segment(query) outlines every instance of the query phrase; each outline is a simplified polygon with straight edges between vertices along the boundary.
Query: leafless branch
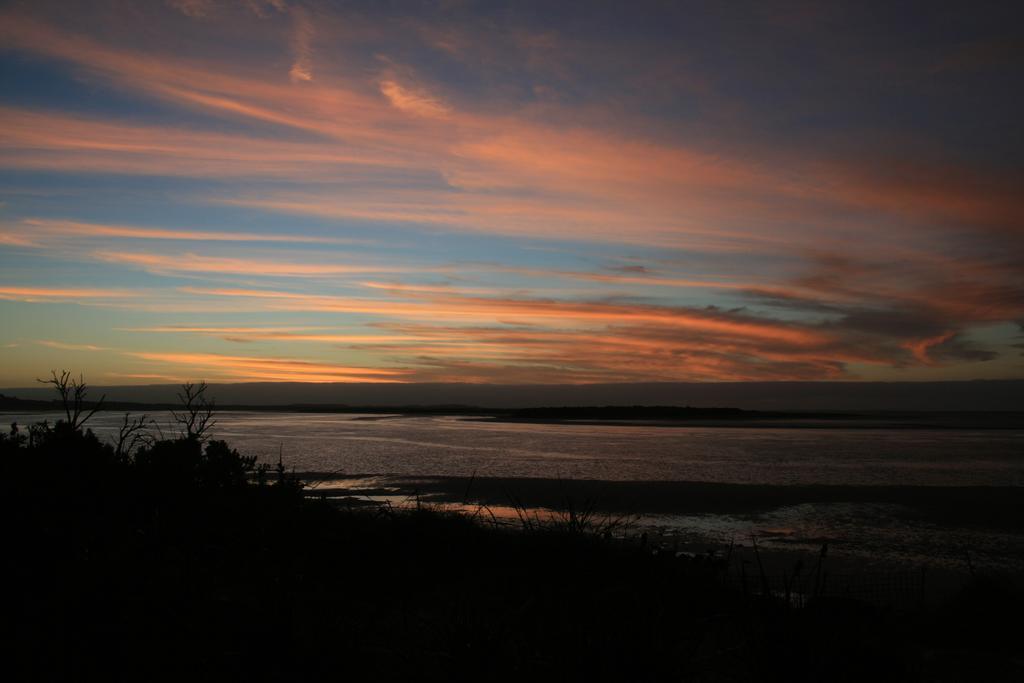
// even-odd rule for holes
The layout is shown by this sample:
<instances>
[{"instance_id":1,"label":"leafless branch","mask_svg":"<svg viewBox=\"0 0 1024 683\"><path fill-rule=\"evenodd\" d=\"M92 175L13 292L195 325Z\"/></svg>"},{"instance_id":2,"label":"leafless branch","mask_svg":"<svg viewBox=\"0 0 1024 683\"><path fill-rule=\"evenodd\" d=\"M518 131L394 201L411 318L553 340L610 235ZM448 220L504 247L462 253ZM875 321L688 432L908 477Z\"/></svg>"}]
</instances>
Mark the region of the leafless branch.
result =
<instances>
[{"instance_id":1,"label":"leafless branch","mask_svg":"<svg viewBox=\"0 0 1024 683\"><path fill-rule=\"evenodd\" d=\"M129 457L139 447L152 444L153 440L152 435L148 433L149 421L148 415L144 415L138 418L131 418L129 413L125 413L123 423L119 428L115 450L116 457Z\"/></svg>"},{"instance_id":2,"label":"leafless branch","mask_svg":"<svg viewBox=\"0 0 1024 683\"><path fill-rule=\"evenodd\" d=\"M208 438L210 431L217 422L213 417L215 406L214 402L205 396L208 386L204 380L198 384L187 382L182 385L182 391L176 394L183 408L178 411L171 411L174 420L182 428L182 438L204 441Z\"/></svg>"},{"instance_id":3,"label":"leafless branch","mask_svg":"<svg viewBox=\"0 0 1024 683\"><path fill-rule=\"evenodd\" d=\"M88 389L83 377L73 378L69 370L63 370L58 374L57 370L52 370L50 379L36 379L40 383L52 385L59 394L66 417L66 421L72 430L80 429L97 411L101 409L105 400L104 394L92 409L86 412L85 406Z\"/></svg>"}]
</instances>

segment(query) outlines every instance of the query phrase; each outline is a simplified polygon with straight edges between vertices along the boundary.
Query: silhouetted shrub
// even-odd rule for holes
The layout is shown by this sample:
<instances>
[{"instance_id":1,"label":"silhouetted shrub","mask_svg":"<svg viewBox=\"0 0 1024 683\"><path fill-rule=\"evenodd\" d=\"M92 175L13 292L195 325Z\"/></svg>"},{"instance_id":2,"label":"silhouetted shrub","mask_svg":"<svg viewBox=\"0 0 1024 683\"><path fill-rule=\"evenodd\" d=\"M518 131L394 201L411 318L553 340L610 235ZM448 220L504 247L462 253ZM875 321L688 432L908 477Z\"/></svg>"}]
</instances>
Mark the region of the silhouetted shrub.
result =
<instances>
[{"instance_id":1,"label":"silhouetted shrub","mask_svg":"<svg viewBox=\"0 0 1024 683\"><path fill-rule=\"evenodd\" d=\"M197 487L207 489L224 489L237 488L249 485L249 476L255 469L255 456L241 456L224 441L210 441L205 444L195 438L180 438L173 440L162 440L141 448L133 456L134 465L145 478L162 480L169 486Z\"/></svg>"},{"instance_id":2,"label":"silhouetted shrub","mask_svg":"<svg viewBox=\"0 0 1024 683\"><path fill-rule=\"evenodd\" d=\"M0 432L0 458L15 453L23 447L27 440L27 436L16 422L11 424L8 432Z\"/></svg>"}]
</instances>

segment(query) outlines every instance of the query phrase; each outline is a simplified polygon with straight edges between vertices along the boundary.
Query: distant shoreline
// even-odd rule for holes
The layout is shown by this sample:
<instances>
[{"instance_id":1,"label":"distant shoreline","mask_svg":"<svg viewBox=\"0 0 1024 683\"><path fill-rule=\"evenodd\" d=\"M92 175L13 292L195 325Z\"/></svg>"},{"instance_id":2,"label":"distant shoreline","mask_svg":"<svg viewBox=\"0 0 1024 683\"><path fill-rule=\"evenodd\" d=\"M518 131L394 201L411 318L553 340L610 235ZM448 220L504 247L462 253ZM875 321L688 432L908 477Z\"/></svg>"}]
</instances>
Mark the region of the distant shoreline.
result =
<instances>
[{"instance_id":1,"label":"distant shoreline","mask_svg":"<svg viewBox=\"0 0 1024 683\"><path fill-rule=\"evenodd\" d=\"M339 406L413 407L433 406L483 408L493 412L545 406L735 406L746 410L815 412L934 411L1024 411L1024 375L1014 380L888 381L655 382L560 384L428 383L395 383L335 382L322 383L276 382L209 383L209 395L221 406L281 407L286 406L307 406L311 409ZM176 405L180 386L174 383L138 385L89 385L90 398L106 397L118 403ZM47 402L54 395L43 385L16 386L0 386L0 394Z\"/></svg>"},{"instance_id":2,"label":"distant shoreline","mask_svg":"<svg viewBox=\"0 0 1024 683\"><path fill-rule=\"evenodd\" d=\"M502 416L470 418L477 421L507 423L595 426L624 426L678 428L821 429L866 429L949 430L1015 430L1024 429L1024 414L1015 412L997 413L957 414L953 416L923 413L913 418L898 413L889 418L883 414L827 418L815 417L803 418L798 414L768 418L743 418L714 420L628 419L617 420L607 419L601 420L542 418L522 418Z\"/></svg>"},{"instance_id":3,"label":"distant shoreline","mask_svg":"<svg viewBox=\"0 0 1024 683\"><path fill-rule=\"evenodd\" d=\"M994 429L1024 429L1024 411L762 411L723 407L702 407L651 405L565 406L510 409L498 409L468 405L377 405L305 404L270 405L224 404L217 405L218 412L333 414L350 414L386 417L448 416L488 422L585 426L622 426L684 428L863 429ZM58 402L11 397L0 394L0 412L35 414L63 411ZM103 402L100 412L162 412L179 408L176 403ZM86 408L96 407L96 402L86 402Z\"/></svg>"}]
</instances>

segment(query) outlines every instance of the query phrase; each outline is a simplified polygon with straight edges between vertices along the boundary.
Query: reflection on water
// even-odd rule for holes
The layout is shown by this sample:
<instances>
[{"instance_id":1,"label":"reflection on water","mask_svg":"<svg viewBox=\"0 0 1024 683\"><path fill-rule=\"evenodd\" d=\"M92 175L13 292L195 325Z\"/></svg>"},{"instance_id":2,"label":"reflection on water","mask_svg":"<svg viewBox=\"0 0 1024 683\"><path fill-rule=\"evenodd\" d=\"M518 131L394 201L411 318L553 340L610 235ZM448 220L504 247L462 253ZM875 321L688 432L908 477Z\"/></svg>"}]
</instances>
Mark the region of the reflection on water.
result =
<instances>
[{"instance_id":1,"label":"reflection on water","mask_svg":"<svg viewBox=\"0 0 1024 683\"><path fill-rule=\"evenodd\" d=\"M993 430L791 429L566 425L486 422L448 417L414 417L368 421L357 415L234 412L218 414L215 435L243 452L274 463L281 452L286 464L298 471L425 476L482 476L644 481L650 480L772 484L933 485L1024 485L1024 430ZM101 436L113 433L122 416L106 413L95 416L89 425ZM0 415L4 423L34 421L38 415ZM170 434L167 415L157 416Z\"/></svg>"}]
</instances>

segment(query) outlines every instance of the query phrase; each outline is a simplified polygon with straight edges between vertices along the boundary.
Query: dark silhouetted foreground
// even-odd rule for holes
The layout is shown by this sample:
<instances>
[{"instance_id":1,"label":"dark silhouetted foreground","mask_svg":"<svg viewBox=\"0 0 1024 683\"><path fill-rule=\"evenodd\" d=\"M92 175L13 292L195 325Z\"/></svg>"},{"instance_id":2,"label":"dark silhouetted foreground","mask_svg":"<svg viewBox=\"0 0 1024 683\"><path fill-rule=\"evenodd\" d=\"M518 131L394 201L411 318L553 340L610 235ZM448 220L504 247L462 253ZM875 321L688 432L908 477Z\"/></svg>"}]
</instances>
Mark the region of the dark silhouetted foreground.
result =
<instances>
[{"instance_id":1,"label":"dark silhouetted foreground","mask_svg":"<svg viewBox=\"0 0 1024 683\"><path fill-rule=\"evenodd\" d=\"M1020 676L1019 597L998 582L977 580L951 603L908 610L869 602L809 596L796 602L758 582L756 565L742 585L724 574L721 560L654 553L641 543L612 540L573 516L566 523L513 532L433 509L347 508L309 499L285 471L262 467L206 434L212 420L200 386L186 389L179 437L159 440L146 436L127 419L118 444L103 444L79 422L14 429L0 439L4 471L4 531L9 551L5 603L15 655L7 664L15 680L341 680L370 676L376 680L709 680L1014 680Z\"/></svg>"}]
</instances>

